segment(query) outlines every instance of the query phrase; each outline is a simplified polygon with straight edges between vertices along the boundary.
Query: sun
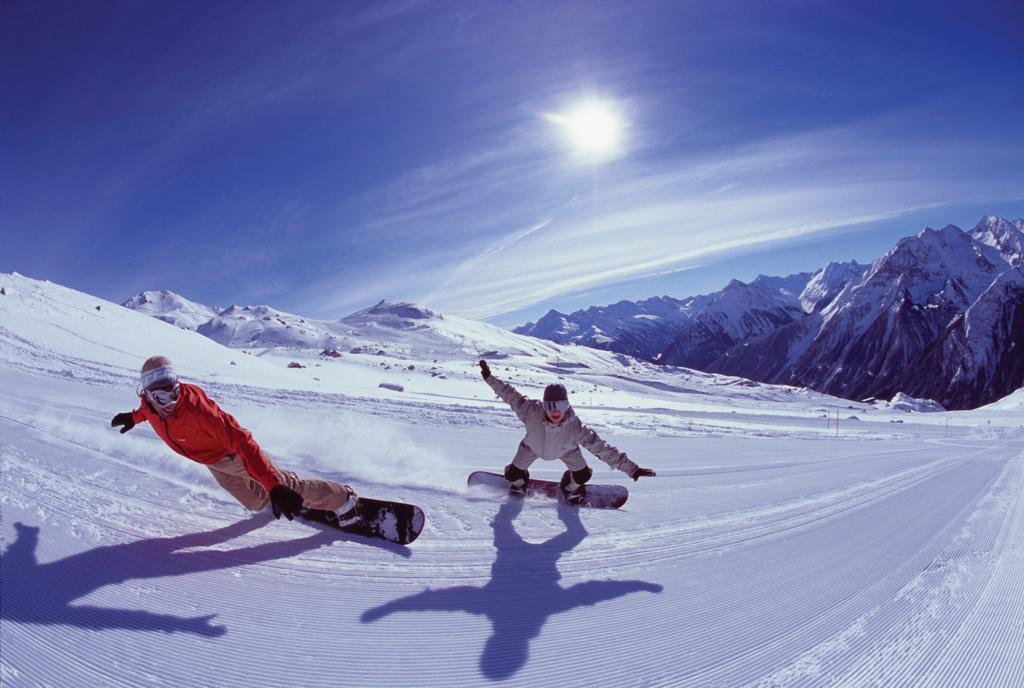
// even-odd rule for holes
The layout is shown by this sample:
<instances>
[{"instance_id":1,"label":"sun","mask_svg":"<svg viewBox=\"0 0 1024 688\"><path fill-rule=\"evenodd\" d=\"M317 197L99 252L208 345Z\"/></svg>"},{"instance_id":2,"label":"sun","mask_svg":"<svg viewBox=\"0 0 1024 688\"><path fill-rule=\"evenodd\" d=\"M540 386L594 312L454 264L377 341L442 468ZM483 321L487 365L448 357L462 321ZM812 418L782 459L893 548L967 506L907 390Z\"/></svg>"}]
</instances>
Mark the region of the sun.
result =
<instances>
[{"instance_id":1,"label":"sun","mask_svg":"<svg viewBox=\"0 0 1024 688\"><path fill-rule=\"evenodd\" d=\"M596 158L604 158L611 157L621 150L623 124L622 119L613 106L606 102L593 100L582 103L564 114L546 114L547 119L563 127L569 141L575 149Z\"/></svg>"}]
</instances>

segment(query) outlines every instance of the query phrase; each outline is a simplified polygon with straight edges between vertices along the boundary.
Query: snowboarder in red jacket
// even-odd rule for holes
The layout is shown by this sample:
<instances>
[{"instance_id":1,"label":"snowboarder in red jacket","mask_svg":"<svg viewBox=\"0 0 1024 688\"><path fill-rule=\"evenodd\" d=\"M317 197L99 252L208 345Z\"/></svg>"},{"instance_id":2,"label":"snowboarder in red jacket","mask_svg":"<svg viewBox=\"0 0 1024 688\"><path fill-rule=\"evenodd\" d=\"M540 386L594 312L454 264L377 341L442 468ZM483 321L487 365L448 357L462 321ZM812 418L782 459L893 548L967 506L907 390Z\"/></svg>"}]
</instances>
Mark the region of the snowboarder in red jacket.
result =
<instances>
[{"instance_id":1,"label":"snowboarder in red jacket","mask_svg":"<svg viewBox=\"0 0 1024 688\"><path fill-rule=\"evenodd\" d=\"M250 433L231 416L222 410L196 385L180 382L169 359L163 356L152 356L142 366L139 391L140 405L134 412L117 414L111 421L111 427L121 427L122 434L146 420L170 448L180 455L207 466L216 481L247 509L259 512L270 502L275 518L285 515L290 520L303 509L334 511L340 517L356 505L357 495L351 487L327 480L299 479L295 473L278 469L263 452Z\"/></svg>"}]
</instances>

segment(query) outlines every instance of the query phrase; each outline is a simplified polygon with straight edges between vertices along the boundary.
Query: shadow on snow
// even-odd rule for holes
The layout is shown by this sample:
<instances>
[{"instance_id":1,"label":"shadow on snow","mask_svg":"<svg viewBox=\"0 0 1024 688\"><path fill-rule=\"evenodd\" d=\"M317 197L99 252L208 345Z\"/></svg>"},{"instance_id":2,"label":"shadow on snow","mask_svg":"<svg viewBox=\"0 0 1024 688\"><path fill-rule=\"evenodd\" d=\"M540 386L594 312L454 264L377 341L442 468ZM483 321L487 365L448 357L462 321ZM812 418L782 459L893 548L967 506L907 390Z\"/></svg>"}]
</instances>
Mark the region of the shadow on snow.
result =
<instances>
[{"instance_id":1,"label":"shadow on snow","mask_svg":"<svg viewBox=\"0 0 1024 688\"><path fill-rule=\"evenodd\" d=\"M641 581L589 581L565 588L559 585L558 558L581 543L587 534L576 508L558 505L558 517L566 527L566 531L540 544L527 543L515 530L513 521L523 508L523 500L513 500L501 506L492 523L497 554L491 570L491 580L482 587L464 586L424 591L365 611L360 619L366 624L396 612L409 611L458 611L487 616L491 621L493 632L485 645L480 661L481 673L491 680L503 680L515 675L528 661L530 640L538 635L550 616L582 606L588 606L640 591L659 593L663 586Z\"/></svg>"},{"instance_id":2,"label":"shadow on snow","mask_svg":"<svg viewBox=\"0 0 1024 688\"><path fill-rule=\"evenodd\" d=\"M214 615L181 617L142 610L120 609L72 603L105 586L120 584L131 580L184 575L232 568L292 557L348 537L343 532L321 526L309 537L222 551L180 551L192 548L213 546L249 533L267 524L271 518L267 512L219 529L167 538L150 538L117 545L102 546L49 563L41 564L35 559L40 529L15 522L17 538L0 557L3 579L3 593L0 599L0 619L13 622L80 627L94 630L115 629L192 633L210 637L226 634L226 627L210 623ZM404 547L391 546L398 555L409 556ZM365 538L351 538L362 543Z\"/></svg>"}]
</instances>

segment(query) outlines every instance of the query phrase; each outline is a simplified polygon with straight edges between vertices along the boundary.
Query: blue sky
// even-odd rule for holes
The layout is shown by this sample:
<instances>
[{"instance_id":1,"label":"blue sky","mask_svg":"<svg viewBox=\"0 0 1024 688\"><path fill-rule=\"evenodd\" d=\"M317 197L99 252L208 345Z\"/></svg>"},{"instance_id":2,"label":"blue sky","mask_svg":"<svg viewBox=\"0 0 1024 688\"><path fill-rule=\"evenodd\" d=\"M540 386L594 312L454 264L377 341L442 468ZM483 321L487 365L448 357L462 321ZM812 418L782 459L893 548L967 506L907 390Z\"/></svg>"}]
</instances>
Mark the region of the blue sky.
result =
<instances>
[{"instance_id":1,"label":"blue sky","mask_svg":"<svg viewBox=\"0 0 1024 688\"><path fill-rule=\"evenodd\" d=\"M535 318L551 307L563 310L664 294L681 297L720 289L729 279L816 269L832 259L869 261L924 225L971 227L984 213L1024 217L1024 46L1024 11L1018 2L418 2L87 2L5 0L0 9L0 266L120 302L143 289L169 289L210 306L263 303L311 317L336 318L381 299L414 301L442 311L509 325ZM621 123L617 148L598 155L575 146L560 118L586 102L598 102Z\"/></svg>"}]
</instances>

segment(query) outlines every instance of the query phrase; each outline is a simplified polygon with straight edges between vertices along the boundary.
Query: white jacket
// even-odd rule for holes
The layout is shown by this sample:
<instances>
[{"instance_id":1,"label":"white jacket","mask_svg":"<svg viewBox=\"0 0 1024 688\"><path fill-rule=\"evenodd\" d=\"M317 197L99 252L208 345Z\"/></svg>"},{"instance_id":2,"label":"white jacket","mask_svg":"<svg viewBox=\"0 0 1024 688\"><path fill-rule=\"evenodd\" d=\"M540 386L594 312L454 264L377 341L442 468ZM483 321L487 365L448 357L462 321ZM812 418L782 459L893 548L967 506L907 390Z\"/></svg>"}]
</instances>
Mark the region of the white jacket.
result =
<instances>
[{"instance_id":1,"label":"white jacket","mask_svg":"<svg viewBox=\"0 0 1024 688\"><path fill-rule=\"evenodd\" d=\"M522 442L541 459L569 459L568 463L583 460L580 445L614 468L629 474L638 466L626 454L600 438L595 431L583 424L570 407L562 421L556 425L548 420L542 401L526 398L511 385L500 380L492 374L486 381L499 397L509 405L526 427L527 434Z\"/></svg>"}]
</instances>

